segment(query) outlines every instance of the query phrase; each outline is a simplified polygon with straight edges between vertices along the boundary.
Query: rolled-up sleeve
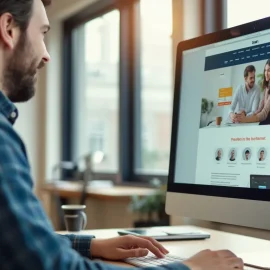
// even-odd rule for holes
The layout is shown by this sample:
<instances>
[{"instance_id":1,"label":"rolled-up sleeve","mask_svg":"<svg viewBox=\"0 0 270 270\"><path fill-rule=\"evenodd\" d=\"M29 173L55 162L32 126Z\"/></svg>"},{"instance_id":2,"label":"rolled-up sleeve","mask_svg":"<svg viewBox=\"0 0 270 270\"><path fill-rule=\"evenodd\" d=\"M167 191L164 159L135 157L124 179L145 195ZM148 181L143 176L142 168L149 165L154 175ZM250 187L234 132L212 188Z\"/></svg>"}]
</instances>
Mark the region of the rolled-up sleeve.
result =
<instances>
[{"instance_id":1,"label":"rolled-up sleeve","mask_svg":"<svg viewBox=\"0 0 270 270\"><path fill-rule=\"evenodd\" d=\"M73 249L75 250L83 256L83 257L92 258L91 253L91 242L94 237L95 239L95 236L89 235L79 235L71 234L68 234L64 235L57 235L60 237L69 239L71 243Z\"/></svg>"}]
</instances>

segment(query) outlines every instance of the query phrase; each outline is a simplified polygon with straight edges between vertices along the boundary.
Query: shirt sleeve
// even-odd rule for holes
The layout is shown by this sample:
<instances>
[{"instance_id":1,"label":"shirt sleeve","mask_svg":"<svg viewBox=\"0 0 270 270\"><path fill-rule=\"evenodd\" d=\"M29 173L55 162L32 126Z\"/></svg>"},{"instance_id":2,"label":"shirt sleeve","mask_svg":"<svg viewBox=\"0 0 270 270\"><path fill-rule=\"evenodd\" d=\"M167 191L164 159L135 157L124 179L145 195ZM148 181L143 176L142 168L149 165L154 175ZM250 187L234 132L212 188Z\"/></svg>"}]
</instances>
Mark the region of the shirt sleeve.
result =
<instances>
[{"instance_id":1,"label":"shirt sleeve","mask_svg":"<svg viewBox=\"0 0 270 270\"><path fill-rule=\"evenodd\" d=\"M38 269L39 270L118 270L121 268L99 262L92 261L82 256L72 248L72 244L77 249L76 238L72 236L66 237L58 237L53 230L53 228L40 203L32 191L32 182L29 165L26 157L22 149L22 142L12 127L0 120L0 222L0 253L1 269L18 270ZM189 269L180 263L178 264L172 264L162 268L152 268L155 269L184 270ZM83 241L83 250L87 249L86 244L89 239Z\"/></svg>"},{"instance_id":2,"label":"shirt sleeve","mask_svg":"<svg viewBox=\"0 0 270 270\"><path fill-rule=\"evenodd\" d=\"M92 258L91 253L91 240L96 237L89 235L77 235L71 234L61 235L57 234L58 237L63 238L69 239L70 243L71 241L72 248L78 252L81 256L89 258Z\"/></svg>"},{"instance_id":3,"label":"shirt sleeve","mask_svg":"<svg viewBox=\"0 0 270 270\"><path fill-rule=\"evenodd\" d=\"M252 110L251 112L246 115L248 116L252 116L258 109L260 102L260 90L258 89L257 88L256 93L252 106Z\"/></svg>"},{"instance_id":4,"label":"shirt sleeve","mask_svg":"<svg viewBox=\"0 0 270 270\"><path fill-rule=\"evenodd\" d=\"M264 107L264 102L266 91L267 90L264 90L263 97L260 103L259 107L255 113L256 115L260 113Z\"/></svg>"},{"instance_id":5,"label":"shirt sleeve","mask_svg":"<svg viewBox=\"0 0 270 270\"><path fill-rule=\"evenodd\" d=\"M232 113L234 113L238 102L238 98L241 86L239 86L236 90L234 94L233 95L232 103L230 109L229 114Z\"/></svg>"},{"instance_id":6,"label":"shirt sleeve","mask_svg":"<svg viewBox=\"0 0 270 270\"><path fill-rule=\"evenodd\" d=\"M262 108L261 106L259 113L258 111L257 116L260 122L261 122L267 119L268 116L270 111L270 98L267 98L269 94L266 91L267 91L269 90L265 90L265 93L264 99L262 104Z\"/></svg>"}]
</instances>

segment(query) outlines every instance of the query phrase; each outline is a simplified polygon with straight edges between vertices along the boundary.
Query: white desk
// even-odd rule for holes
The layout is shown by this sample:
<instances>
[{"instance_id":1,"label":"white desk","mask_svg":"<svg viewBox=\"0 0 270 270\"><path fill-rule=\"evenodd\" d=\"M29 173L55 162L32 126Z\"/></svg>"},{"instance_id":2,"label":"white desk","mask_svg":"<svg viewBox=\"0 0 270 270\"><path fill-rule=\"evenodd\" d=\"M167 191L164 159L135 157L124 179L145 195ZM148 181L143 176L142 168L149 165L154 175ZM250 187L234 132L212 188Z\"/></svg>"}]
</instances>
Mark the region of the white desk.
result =
<instances>
[{"instance_id":1,"label":"white desk","mask_svg":"<svg viewBox=\"0 0 270 270\"><path fill-rule=\"evenodd\" d=\"M190 226L182 226L178 228L186 228L192 230L202 230L211 233L211 238L206 240L180 241L162 242L167 249L174 255L187 258L202 250L207 249L216 250L225 249L229 249L243 259L245 263L247 263L264 266L265 267L270 267L270 241L229 233L217 231L209 229L202 228ZM108 238L118 236L117 229L107 229L103 230L96 230L84 231L78 234L87 234L94 235L98 238ZM116 262L118 264L123 265L123 263ZM68 232L66 232L59 232L64 234ZM115 262L108 262L114 264ZM174 229L178 227L173 227ZM166 228L169 229L170 227Z\"/></svg>"},{"instance_id":2,"label":"white desk","mask_svg":"<svg viewBox=\"0 0 270 270\"><path fill-rule=\"evenodd\" d=\"M203 129L208 128L222 128L237 127L241 127L254 126L258 126L259 124L259 122L253 123L228 123L224 122L226 123L221 123L220 127L219 125L218 127L215 122L214 122L209 125L210 126L203 127Z\"/></svg>"}]
</instances>

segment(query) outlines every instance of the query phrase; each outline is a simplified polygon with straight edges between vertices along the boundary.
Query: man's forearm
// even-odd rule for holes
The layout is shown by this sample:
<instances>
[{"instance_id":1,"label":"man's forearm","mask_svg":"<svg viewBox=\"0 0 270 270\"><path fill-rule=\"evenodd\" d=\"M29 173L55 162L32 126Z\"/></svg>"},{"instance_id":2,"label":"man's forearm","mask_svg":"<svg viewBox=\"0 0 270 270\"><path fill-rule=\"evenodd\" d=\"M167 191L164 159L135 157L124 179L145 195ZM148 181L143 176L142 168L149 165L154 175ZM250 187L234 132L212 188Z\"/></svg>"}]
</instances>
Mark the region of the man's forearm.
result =
<instances>
[{"instance_id":1,"label":"man's forearm","mask_svg":"<svg viewBox=\"0 0 270 270\"><path fill-rule=\"evenodd\" d=\"M251 115L253 116L246 117L244 122L247 123L255 123L260 121L257 115Z\"/></svg>"},{"instance_id":2,"label":"man's forearm","mask_svg":"<svg viewBox=\"0 0 270 270\"><path fill-rule=\"evenodd\" d=\"M72 234L60 235L58 234L59 237L65 238L70 240L73 248L75 250L85 257L91 258L91 240L96 237L89 235L76 235ZM190 270L190 268L183 264L179 262L180 263L169 264L165 266L161 267L153 267L143 268L149 270L151 269L156 270L166 270L164 269L171 270ZM121 270L121 268L120 267L116 267L112 265L101 263L97 263L93 262L93 266L92 266L91 270ZM122 268L123 270L126 268ZM129 267L128 270L130 269Z\"/></svg>"}]
</instances>

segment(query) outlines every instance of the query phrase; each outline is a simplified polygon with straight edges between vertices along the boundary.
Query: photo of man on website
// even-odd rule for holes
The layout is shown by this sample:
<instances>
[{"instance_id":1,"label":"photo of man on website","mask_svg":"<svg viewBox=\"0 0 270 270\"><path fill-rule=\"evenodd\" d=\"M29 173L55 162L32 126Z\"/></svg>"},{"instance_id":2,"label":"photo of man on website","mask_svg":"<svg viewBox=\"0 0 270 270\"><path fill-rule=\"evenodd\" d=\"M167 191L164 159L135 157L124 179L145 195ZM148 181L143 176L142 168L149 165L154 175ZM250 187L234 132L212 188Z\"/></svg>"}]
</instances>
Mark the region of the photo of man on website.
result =
<instances>
[{"instance_id":1,"label":"photo of man on website","mask_svg":"<svg viewBox=\"0 0 270 270\"><path fill-rule=\"evenodd\" d=\"M216 159L215 157L216 161L220 161L222 158L222 150L220 149L218 149L216 153Z\"/></svg>"},{"instance_id":2,"label":"photo of man on website","mask_svg":"<svg viewBox=\"0 0 270 270\"><path fill-rule=\"evenodd\" d=\"M259 162L261 162L265 161L266 152L265 149L260 149L259 154Z\"/></svg>"},{"instance_id":3,"label":"photo of man on website","mask_svg":"<svg viewBox=\"0 0 270 270\"><path fill-rule=\"evenodd\" d=\"M205 79L207 85L203 92L201 115L200 128L227 127L246 125L266 125L270 124L270 59L266 60L258 61L252 63L236 65L229 67L210 70L205 72Z\"/></svg>"},{"instance_id":4,"label":"photo of man on website","mask_svg":"<svg viewBox=\"0 0 270 270\"><path fill-rule=\"evenodd\" d=\"M255 83L256 79L256 70L254 65L250 65L245 68L244 73L244 82L238 86L233 96L232 102L229 115L230 119L232 123L239 123L243 117L252 115L258 110L260 99L260 91L259 86ZM238 105L238 112L236 110Z\"/></svg>"},{"instance_id":5,"label":"photo of man on website","mask_svg":"<svg viewBox=\"0 0 270 270\"><path fill-rule=\"evenodd\" d=\"M243 159L246 161L249 161L251 157L251 151L248 149L244 151Z\"/></svg>"},{"instance_id":6,"label":"photo of man on website","mask_svg":"<svg viewBox=\"0 0 270 270\"><path fill-rule=\"evenodd\" d=\"M236 157L235 149L232 149L230 152L230 156L229 161L234 162L236 160L235 155Z\"/></svg>"}]
</instances>

